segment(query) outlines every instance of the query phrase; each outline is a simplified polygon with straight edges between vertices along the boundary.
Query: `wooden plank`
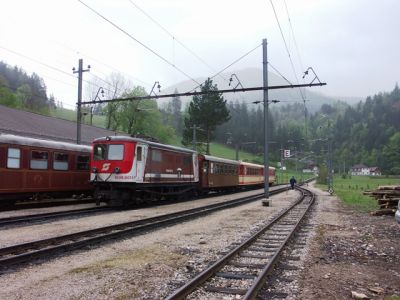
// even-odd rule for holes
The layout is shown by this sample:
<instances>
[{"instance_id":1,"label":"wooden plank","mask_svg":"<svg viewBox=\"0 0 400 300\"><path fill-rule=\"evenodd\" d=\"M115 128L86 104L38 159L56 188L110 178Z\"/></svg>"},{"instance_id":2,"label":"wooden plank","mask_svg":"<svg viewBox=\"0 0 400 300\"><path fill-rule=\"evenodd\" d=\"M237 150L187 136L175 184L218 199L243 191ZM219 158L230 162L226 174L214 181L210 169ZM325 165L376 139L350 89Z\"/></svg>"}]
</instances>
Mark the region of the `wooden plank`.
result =
<instances>
[{"instance_id":1,"label":"wooden plank","mask_svg":"<svg viewBox=\"0 0 400 300\"><path fill-rule=\"evenodd\" d=\"M372 212L371 211L371 215L379 216L384 215L394 215L396 210L397 209L387 208L386 209L382 209Z\"/></svg>"}]
</instances>

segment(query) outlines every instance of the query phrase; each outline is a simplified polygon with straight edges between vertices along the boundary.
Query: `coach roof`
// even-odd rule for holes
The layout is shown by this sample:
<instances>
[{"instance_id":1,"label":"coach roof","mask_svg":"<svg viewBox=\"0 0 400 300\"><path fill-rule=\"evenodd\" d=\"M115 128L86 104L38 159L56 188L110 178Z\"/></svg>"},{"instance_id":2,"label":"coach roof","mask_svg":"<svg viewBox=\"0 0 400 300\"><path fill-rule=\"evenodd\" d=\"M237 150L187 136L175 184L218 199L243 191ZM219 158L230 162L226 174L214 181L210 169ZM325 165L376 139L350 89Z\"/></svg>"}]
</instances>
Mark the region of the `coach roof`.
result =
<instances>
[{"instance_id":1,"label":"coach roof","mask_svg":"<svg viewBox=\"0 0 400 300\"><path fill-rule=\"evenodd\" d=\"M46 140L31 138L7 134L0 134L0 144L22 145L29 146L54 149L63 150L75 151L86 152L91 152L91 146L80 145L62 142Z\"/></svg>"}]
</instances>

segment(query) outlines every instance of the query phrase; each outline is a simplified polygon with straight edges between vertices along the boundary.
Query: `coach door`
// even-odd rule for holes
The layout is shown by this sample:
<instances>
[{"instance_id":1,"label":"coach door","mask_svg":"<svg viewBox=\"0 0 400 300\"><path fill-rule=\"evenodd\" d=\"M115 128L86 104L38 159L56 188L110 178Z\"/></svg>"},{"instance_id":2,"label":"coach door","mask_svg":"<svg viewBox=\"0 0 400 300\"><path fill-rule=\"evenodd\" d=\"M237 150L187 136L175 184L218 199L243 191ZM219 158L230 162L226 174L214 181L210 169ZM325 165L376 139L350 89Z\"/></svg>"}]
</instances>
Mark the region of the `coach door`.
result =
<instances>
[{"instance_id":1,"label":"coach door","mask_svg":"<svg viewBox=\"0 0 400 300\"><path fill-rule=\"evenodd\" d=\"M209 172L209 162L205 160L203 162L202 160L201 169L201 186L204 188L209 186L208 178Z\"/></svg>"},{"instance_id":2,"label":"coach door","mask_svg":"<svg viewBox=\"0 0 400 300\"><path fill-rule=\"evenodd\" d=\"M144 178L145 165L146 161L148 145L143 145L137 144L136 148L135 167L136 173L135 171L136 182L143 182Z\"/></svg>"}]
</instances>

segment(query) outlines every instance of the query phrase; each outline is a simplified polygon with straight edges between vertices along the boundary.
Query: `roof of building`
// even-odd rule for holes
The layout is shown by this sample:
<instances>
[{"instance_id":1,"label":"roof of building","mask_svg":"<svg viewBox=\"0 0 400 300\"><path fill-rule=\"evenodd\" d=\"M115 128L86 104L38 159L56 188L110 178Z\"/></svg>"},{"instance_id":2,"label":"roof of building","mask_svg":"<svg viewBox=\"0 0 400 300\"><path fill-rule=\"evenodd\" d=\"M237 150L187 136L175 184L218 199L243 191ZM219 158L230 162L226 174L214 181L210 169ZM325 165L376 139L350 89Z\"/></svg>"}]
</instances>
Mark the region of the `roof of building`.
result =
<instances>
[{"instance_id":1,"label":"roof of building","mask_svg":"<svg viewBox=\"0 0 400 300\"><path fill-rule=\"evenodd\" d=\"M376 172L380 172L380 171L379 167L370 167L370 169L369 167L370 171Z\"/></svg>"},{"instance_id":2,"label":"roof of building","mask_svg":"<svg viewBox=\"0 0 400 300\"><path fill-rule=\"evenodd\" d=\"M358 165L354 165L354 166L350 168L352 169L356 169L369 168L365 165L361 164L356 164Z\"/></svg>"},{"instance_id":3,"label":"roof of building","mask_svg":"<svg viewBox=\"0 0 400 300\"><path fill-rule=\"evenodd\" d=\"M0 105L0 133L12 134L21 136L45 139L62 141L64 142L75 143L77 134L77 126L76 122L58 118L46 116L35 113L19 110ZM113 131L98 127L82 124L81 131L81 143L89 145L95 138L113 135L117 134Z\"/></svg>"}]
</instances>

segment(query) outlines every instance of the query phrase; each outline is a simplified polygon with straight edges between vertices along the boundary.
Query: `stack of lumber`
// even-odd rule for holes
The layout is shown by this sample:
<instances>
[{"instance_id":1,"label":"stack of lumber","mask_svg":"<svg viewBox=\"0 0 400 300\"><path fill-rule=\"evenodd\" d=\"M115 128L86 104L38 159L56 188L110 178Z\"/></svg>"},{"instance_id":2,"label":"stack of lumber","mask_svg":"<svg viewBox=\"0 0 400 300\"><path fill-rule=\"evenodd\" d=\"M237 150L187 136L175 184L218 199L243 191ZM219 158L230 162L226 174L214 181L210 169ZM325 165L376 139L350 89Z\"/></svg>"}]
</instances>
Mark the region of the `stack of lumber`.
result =
<instances>
[{"instance_id":1,"label":"stack of lumber","mask_svg":"<svg viewBox=\"0 0 400 300\"><path fill-rule=\"evenodd\" d=\"M389 186L380 186L375 190L363 193L372 196L378 201L379 209L371 213L373 215L381 215L394 214L397 208L398 202L400 199L400 185L391 185Z\"/></svg>"}]
</instances>

